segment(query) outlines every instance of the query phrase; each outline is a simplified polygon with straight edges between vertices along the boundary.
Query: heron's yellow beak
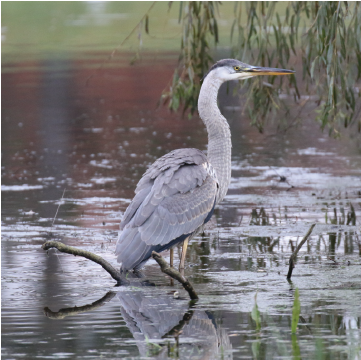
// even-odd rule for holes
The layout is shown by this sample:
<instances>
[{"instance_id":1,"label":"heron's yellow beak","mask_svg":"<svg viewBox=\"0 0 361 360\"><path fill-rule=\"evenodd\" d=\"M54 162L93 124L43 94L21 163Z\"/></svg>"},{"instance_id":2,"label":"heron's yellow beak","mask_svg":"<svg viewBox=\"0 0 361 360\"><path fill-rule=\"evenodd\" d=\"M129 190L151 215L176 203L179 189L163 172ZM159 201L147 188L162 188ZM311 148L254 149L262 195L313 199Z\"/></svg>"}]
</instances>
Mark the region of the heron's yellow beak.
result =
<instances>
[{"instance_id":1,"label":"heron's yellow beak","mask_svg":"<svg viewBox=\"0 0 361 360\"><path fill-rule=\"evenodd\" d=\"M245 71L252 73L252 75L287 75L295 73L295 71L291 70L275 68L261 67L253 67L248 69Z\"/></svg>"}]
</instances>

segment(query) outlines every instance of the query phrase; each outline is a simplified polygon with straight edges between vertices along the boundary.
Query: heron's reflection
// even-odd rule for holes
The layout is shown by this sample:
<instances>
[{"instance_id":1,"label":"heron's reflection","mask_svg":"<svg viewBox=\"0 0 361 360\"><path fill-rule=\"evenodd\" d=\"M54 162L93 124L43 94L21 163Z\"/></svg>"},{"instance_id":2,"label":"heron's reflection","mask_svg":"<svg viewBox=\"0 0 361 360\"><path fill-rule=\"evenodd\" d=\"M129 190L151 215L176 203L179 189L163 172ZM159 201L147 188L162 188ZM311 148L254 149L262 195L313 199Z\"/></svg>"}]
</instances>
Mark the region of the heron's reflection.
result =
<instances>
[{"instance_id":1,"label":"heron's reflection","mask_svg":"<svg viewBox=\"0 0 361 360\"><path fill-rule=\"evenodd\" d=\"M163 359L171 357L203 359L232 359L230 340L225 330L217 325L212 314L200 309L190 307L188 301L175 299L172 295L167 294L157 295L148 295L144 288L133 289L125 289L116 293L121 305L121 313L137 344L141 356L152 356L156 359ZM170 340L175 337L175 342Z\"/></svg>"},{"instance_id":2,"label":"heron's reflection","mask_svg":"<svg viewBox=\"0 0 361 360\"><path fill-rule=\"evenodd\" d=\"M146 281L142 281L130 286L121 287L117 293L110 291L100 299L91 304L77 307L62 309L57 312L52 312L49 308L45 308L44 312L47 317L58 320L74 315L94 310L117 297L120 302L121 314L133 336L142 357L151 357L155 359L164 359L173 358L184 359L188 358L197 359L232 359L232 347L227 332L217 324L211 313L197 308L191 305L188 300L175 299L172 294L160 293L154 285Z\"/></svg>"}]
</instances>

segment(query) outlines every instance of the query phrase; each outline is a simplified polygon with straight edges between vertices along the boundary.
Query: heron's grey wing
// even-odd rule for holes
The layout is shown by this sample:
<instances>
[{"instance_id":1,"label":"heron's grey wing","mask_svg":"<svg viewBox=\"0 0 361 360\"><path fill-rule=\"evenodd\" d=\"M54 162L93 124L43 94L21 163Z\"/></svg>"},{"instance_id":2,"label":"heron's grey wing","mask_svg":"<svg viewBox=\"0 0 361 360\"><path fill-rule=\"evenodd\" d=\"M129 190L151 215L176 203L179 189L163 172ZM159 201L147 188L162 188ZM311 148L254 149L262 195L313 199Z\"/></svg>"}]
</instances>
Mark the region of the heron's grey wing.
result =
<instances>
[{"instance_id":1,"label":"heron's grey wing","mask_svg":"<svg viewBox=\"0 0 361 360\"><path fill-rule=\"evenodd\" d=\"M201 165L208 162L204 153L198 149L188 148L175 150L163 156L155 161L148 169L138 183L135 192L136 194L131 203L126 210L120 225L120 230L123 230L126 224L128 224L135 214L135 213L150 192L154 184L158 187L161 183L168 184L172 180L175 171L177 171L181 166L190 165ZM199 185L205 179L201 175ZM188 189L192 187L192 183L188 183ZM168 189L169 191L168 196L172 193L172 189ZM187 191L187 186L184 186L183 191Z\"/></svg>"},{"instance_id":2,"label":"heron's grey wing","mask_svg":"<svg viewBox=\"0 0 361 360\"><path fill-rule=\"evenodd\" d=\"M189 234L195 231L199 226L203 225L208 215L213 209L217 193L217 183L208 175L200 187L198 186L184 193L178 192L173 195L165 197L154 210L146 220L139 228L139 232L141 236L141 240L148 245L164 245L184 234ZM193 171L187 168L187 171ZM182 173L185 171L178 171Z\"/></svg>"},{"instance_id":3,"label":"heron's grey wing","mask_svg":"<svg viewBox=\"0 0 361 360\"><path fill-rule=\"evenodd\" d=\"M172 164L159 170L149 191L149 186L145 185L152 181L149 170L138 184L142 186L133 201L134 205L138 195L147 188L148 194L142 194L143 200L134 212L135 204L132 210L125 213L126 224L122 224L123 231L120 235L116 248L116 253L118 257L118 262L122 262L123 269L130 269L140 263L149 252L150 247L165 245L185 234L190 234L203 224L213 209L218 191L218 184L216 178L209 173L209 169L202 163L198 165L190 161L184 165L178 163ZM136 204L140 202L140 194ZM196 156L201 151L197 150ZM185 150L195 150L193 149L181 149Z\"/></svg>"}]
</instances>

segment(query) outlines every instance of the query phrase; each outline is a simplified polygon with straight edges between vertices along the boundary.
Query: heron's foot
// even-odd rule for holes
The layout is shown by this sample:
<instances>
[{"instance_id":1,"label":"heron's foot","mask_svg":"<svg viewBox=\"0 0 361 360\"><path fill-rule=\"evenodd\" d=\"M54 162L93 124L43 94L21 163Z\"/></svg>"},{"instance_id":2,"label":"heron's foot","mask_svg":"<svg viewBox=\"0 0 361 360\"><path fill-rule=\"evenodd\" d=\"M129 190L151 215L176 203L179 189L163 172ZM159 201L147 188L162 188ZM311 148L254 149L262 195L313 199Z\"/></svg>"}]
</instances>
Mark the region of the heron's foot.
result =
<instances>
[{"instance_id":1,"label":"heron's foot","mask_svg":"<svg viewBox=\"0 0 361 360\"><path fill-rule=\"evenodd\" d=\"M142 270L133 270L133 274L135 278L144 278L146 277Z\"/></svg>"}]
</instances>

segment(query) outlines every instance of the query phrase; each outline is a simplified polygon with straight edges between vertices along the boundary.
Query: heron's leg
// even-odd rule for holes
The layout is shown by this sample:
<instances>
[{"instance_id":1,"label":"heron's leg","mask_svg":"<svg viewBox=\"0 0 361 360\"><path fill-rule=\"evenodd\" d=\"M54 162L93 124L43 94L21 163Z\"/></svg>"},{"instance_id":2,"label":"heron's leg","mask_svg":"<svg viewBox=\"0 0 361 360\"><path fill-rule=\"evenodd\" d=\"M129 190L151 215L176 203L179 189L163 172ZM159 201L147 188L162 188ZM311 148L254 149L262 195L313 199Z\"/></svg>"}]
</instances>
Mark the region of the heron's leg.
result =
<instances>
[{"instance_id":1,"label":"heron's leg","mask_svg":"<svg viewBox=\"0 0 361 360\"><path fill-rule=\"evenodd\" d=\"M170 266L173 267L173 260L174 254L174 250L172 247L170 250Z\"/></svg>"},{"instance_id":2,"label":"heron's leg","mask_svg":"<svg viewBox=\"0 0 361 360\"><path fill-rule=\"evenodd\" d=\"M188 247L189 237L184 240L182 248L182 252L181 259L179 267L180 272L183 273L185 260L187 248Z\"/></svg>"}]
</instances>

